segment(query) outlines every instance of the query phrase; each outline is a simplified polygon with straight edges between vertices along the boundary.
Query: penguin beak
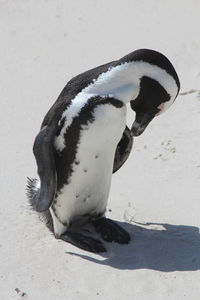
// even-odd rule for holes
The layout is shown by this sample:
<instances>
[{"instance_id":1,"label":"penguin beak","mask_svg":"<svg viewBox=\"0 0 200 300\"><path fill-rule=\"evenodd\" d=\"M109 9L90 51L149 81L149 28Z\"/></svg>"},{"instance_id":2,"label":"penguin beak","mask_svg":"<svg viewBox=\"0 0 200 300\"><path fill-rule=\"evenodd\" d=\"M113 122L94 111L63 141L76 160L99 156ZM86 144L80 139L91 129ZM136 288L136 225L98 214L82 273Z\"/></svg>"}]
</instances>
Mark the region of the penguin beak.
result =
<instances>
[{"instance_id":1,"label":"penguin beak","mask_svg":"<svg viewBox=\"0 0 200 300\"><path fill-rule=\"evenodd\" d=\"M156 115L149 113L143 113L139 112L141 113L136 113L136 117L131 129L133 136L138 136L142 134L148 125L154 117Z\"/></svg>"}]
</instances>

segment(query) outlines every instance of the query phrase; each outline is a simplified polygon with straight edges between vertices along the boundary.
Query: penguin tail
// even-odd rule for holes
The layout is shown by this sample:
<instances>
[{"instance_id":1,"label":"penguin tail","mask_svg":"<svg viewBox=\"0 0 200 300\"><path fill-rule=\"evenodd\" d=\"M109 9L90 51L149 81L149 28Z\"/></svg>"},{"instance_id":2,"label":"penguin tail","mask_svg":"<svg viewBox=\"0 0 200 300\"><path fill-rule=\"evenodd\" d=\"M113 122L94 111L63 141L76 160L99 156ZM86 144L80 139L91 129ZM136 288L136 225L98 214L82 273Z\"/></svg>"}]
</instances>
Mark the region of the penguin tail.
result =
<instances>
[{"instance_id":1,"label":"penguin tail","mask_svg":"<svg viewBox=\"0 0 200 300\"><path fill-rule=\"evenodd\" d=\"M29 201L30 206L35 210L36 210L37 199L38 199L40 188L39 184L39 180L37 179L35 179L27 177L26 194Z\"/></svg>"},{"instance_id":2,"label":"penguin tail","mask_svg":"<svg viewBox=\"0 0 200 300\"><path fill-rule=\"evenodd\" d=\"M40 180L32 178L27 177L26 194L30 205L33 210L37 211L36 207L36 203L37 204L40 191ZM52 217L50 213L49 208L47 211L43 212L39 212L39 216L41 220L45 223L48 229L52 232L53 232L53 222Z\"/></svg>"}]
</instances>

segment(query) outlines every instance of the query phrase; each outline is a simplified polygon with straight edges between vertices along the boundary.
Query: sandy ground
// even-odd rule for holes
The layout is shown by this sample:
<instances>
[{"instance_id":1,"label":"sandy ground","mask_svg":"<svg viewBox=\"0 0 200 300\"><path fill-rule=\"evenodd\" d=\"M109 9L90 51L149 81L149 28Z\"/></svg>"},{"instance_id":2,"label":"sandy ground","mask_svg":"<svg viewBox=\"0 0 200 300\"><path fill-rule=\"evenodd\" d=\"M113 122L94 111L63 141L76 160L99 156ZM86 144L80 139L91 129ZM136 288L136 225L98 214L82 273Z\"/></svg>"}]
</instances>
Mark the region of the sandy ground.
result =
<instances>
[{"instance_id":1,"label":"sandy ground","mask_svg":"<svg viewBox=\"0 0 200 300\"><path fill-rule=\"evenodd\" d=\"M144 47L161 51L172 61L180 77L182 92L200 88L200 41L199 37L200 19L200 1L163 1L125 0L121 1L89 0L81 1L21 0L17 1L0 0L0 98L1 103L0 118L1 159L0 182L1 186L0 225L0 300L21 299L39 300L43 299L58 300L71 299L103 299L116 300L127 299L146 300L185 299L200 300L200 237L199 233L200 219L200 154L200 96L198 92L179 97L168 112L154 120L143 135L135 139L134 151L127 163L113 178L108 208L108 216L119 221L130 233L133 241L128 245L107 244L108 253L102 256L88 253L55 239L38 219L37 215L29 209L25 193L26 176L36 176L36 166L32 152L32 144L44 115L56 98L67 81L73 76L87 69L120 57L136 49ZM134 115L130 112L128 118L129 125L133 120Z\"/></svg>"}]
</instances>

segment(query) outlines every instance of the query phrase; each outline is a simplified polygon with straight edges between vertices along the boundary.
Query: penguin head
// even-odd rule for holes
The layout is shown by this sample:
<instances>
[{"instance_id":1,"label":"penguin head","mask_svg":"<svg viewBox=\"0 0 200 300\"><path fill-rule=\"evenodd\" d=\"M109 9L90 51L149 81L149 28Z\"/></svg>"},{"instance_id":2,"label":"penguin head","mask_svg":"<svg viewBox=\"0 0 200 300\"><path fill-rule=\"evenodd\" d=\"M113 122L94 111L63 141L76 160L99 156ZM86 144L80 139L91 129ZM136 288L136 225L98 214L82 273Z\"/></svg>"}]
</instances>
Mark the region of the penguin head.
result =
<instances>
[{"instance_id":1,"label":"penguin head","mask_svg":"<svg viewBox=\"0 0 200 300\"><path fill-rule=\"evenodd\" d=\"M130 101L131 108L135 111L136 114L134 122L131 129L133 135L138 136L143 133L147 126L153 119L156 116L167 110L172 104L175 100L177 96L180 89L180 84L178 76L173 66L169 60L162 54L156 51L152 50L145 49L141 49L131 53L123 58L121 59L124 61L130 61L134 63L135 67L139 70L138 75L138 92L135 98Z\"/></svg>"},{"instance_id":2,"label":"penguin head","mask_svg":"<svg viewBox=\"0 0 200 300\"><path fill-rule=\"evenodd\" d=\"M160 114L169 108L176 98L180 89L180 84L178 76L173 66L166 56L156 51L147 49L139 49L117 60L90 70L83 73L74 78L70 83L70 89L75 88L76 94L80 94L83 105L91 96L99 96L103 98L112 98L120 101L124 104L130 103L132 109L135 111L136 115L131 131L134 136L139 136L153 119L156 116Z\"/></svg>"}]
</instances>

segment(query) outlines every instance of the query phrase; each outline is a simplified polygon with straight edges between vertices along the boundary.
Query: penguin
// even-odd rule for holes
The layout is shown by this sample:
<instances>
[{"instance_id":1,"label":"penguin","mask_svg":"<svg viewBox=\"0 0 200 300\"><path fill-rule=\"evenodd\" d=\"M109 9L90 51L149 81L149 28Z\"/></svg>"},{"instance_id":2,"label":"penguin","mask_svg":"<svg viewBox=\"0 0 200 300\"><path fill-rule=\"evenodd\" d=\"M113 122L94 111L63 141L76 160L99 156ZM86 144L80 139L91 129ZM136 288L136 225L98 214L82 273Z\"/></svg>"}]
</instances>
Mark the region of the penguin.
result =
<instances>
[{"instance_id":1,"label":"penguin","mask_svg":"<svg viewBox=\"0 0 200 300\"><path fill-rule=\"evenodd\" d=\"M127 159L131 151L133 143L133 137L141 135L153 118L167 110L175 100L180 90L180 84L178 76L173 66L166 56L156 51L148 49L139 49L119 59L97 67L80 74L69 81L64 88L56 101L44 117L40 130L35 139L33 147L33 152L37 163L39 179L28 179L27 192L30 204L37 212L43 214L47 220L46 224L58 239L68 242L81 249L96 253L100 253L106 251L103 241L127 244L130 240L130 234L112 220L105 217L111 182L112 174L119 170ZM74 224L91 224L96 232L101 236L101 240L90 236L79 230L73 229ZM135 113L135 119L130 130L126 124L126 112L128 104Z\"/></svg>"}]
</instances>

